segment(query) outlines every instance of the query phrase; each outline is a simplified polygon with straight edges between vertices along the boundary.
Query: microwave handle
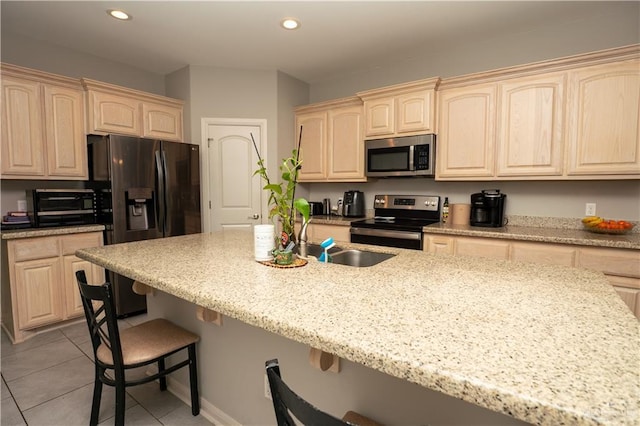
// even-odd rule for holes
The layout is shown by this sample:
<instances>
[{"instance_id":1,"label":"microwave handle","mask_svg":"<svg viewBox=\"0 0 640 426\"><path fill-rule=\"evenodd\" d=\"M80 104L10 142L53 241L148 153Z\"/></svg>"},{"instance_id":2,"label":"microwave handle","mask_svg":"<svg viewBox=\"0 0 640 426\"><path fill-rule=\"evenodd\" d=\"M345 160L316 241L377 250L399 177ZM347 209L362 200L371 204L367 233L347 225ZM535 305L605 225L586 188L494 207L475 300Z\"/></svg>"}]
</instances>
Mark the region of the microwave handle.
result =
<instances>
[{"instance_id":1,"label":"microwave handle","mask_svg":"<svg viewBox=\"0 0 640 426\"><path fill-rule=\"evenodd\" d=\"M412 144L409 148L409 171L415 171L414 157L415 155L415 146L413 145Z\"/></svg>"}]
</instances>

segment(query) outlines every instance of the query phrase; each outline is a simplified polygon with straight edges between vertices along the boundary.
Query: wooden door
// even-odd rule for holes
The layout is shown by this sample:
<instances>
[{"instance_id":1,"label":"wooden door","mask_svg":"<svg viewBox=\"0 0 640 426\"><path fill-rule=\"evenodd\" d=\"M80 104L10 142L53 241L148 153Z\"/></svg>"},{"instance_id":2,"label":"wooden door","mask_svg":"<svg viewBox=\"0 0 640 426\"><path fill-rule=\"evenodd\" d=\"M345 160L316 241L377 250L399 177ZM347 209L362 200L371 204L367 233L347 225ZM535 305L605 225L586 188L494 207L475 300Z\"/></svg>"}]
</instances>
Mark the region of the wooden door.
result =
<instances>
[{"instance_id":1,"label":"wooden door","mask_svg":"<svg viewBox=\"0 0 640 426\"><path fill-rule=\"evenodd\" d=\"M82 91L46 84L43 86L44 92L44 120L45 138L47 142L47 172L50 177L76 178L80 180L88 179L86 135L84 129L84 103Z\"/></svg>"},{"instance_id":2,"label":"wooden door","mask_svg":"<svg viewBox=\"0 0 640 426\"><path fill-rule=\"evenodd\" d=\"M568 175L624 175L629 174L640 175L640 59L616 63L590 66L570 72L568 136L569 148Z\"/></svg>"},{"instance_id":3,"label":"wooden door","mask_svg":"<svg viewBox=\"0 0 640 426\"><path fill-rule=\"evenodd\" d=\"M364 161L364 144L362 131L363 127L362 120L362 106L351 106L333 109L328 112L328 171L327 176L328 180L346 180L350 181L365 180Z\"/></svg>"},{"instance_id":4,"label":"wooden door","mask_svg":"<svg viewBox=\"0 0 640 426\"><path fill-rule=\"evenodd\" d=\"M560 176L563 171L563 154L566 72L547 75L514 79L500 84L500 117L497 136L497 176Z\"/></svg>"},{"instance_id":5,"label":"wooden door","mask_svg":"<svg viewBox=\"0 0 640 426\"><path fill-rule=\"evenodd\" d=\"M182 108L153 103L146 101L142 103L143 127L143 135L144 137L183 142L183 112Z\"/></svg>"},{"instance_id":6,"label":"wooden door","mask_svg":"<svg viewBox=\"0 0 640 426\"><path fill-rule=\"evenodd\" d=\"M397 113L397 123L396 130L397 134L411 132L434 132L434 90L425 90L410 93L398 96L396 101Z\"/></svg>"},{"instance_id":7,"label":"wooden door","mask_svg":"<svg viewBox=\"0 0 640 426\"><path fill-rule=\"evenodd\" d=\"M42 102L41 87L39 83L12 77L2 77L2 111L1 172L3 177L16 178L41 178L45 176L45 164L44 159L45 147L42 129Z\"/></svg>"},{"instance_id":8,"label":"wooden door","mask_svg":"<svg viewBox=\"0 0 640 426\"><path fill-rule=\"evenodd\" d=\"M135 99L103 92L89 90L87 93L88 101L89 127L88 131L92 133L115 133L136 136L141 136L143 132L141 121L141 102Z\"/></svg>"},{"instance_id":9,"label":"wooden door","mask_svg":"<svg viewBox=\"0 0 640 426\"><path fill-rule=\"evenodd\" d=\"M61 268L59 257L19 262L15 263L15 284L18 307L18 323L19 329L29 329L63 320L63 312L62 295L60 290Z\"/></svg>"},{"instance_id":10,"label":"wooden door","mask_svg":"<svg viewBox=\"0 0 640 426\"><path fill-rule=\"evenodd\" d=\"M325 180L327 176L327 118L328 116L326 111L303 113L296 115L296 144L299 139L300 129L302 125L302 134L300 156L302 160L302 165L298 177L299 182L310 181Z\"/></svg>"},{"instance_id":11,"label":"wooden door","mask_svg":"<svg viewBox=\"0 0 640 426\"><path fill-rule=\"evenodd\" d=\"M395 125L395 97L388 97L384 98L364 100L365 128L365 136L369 137L374 136L392 135L396 130Z\"/></svg>"},{"instance_id":12,"label":"wooden door","mask_svg":"<svg viewBox=\"0 0 640 426\"><path fill-rule=\"evenodd\" d=\"M437 178L477 178L490 177L494 175L495 128L496 116L496 84L486 84L442 91L439 98L439 130L437 152Z\"/></svg>"}]
</instances>

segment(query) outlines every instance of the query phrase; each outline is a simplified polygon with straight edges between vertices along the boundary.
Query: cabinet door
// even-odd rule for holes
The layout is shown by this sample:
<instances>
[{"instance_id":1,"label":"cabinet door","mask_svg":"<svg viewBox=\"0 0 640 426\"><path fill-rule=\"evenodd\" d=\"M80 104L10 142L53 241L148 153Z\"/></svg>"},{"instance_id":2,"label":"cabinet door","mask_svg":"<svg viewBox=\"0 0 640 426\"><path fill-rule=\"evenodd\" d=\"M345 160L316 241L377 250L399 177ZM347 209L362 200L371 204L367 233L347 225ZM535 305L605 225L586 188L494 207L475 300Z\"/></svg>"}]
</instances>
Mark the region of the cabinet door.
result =
<instances>
[{"instance_id":1,"label":"cabinet door","mask_svg":"<svg viewBox=\"0 0 640 426\"><path fill-rule=\"evenodd\" d=\"M494 175L495 128L496 114L496 84L481 85L441 91L439 101L439 130L437 152L437 178L463 178L490 177Z\"/></svg>"},{"instance_id":2,"label":"cabinet door","mask_svg":"<svg viewBox=\"0 0 640 426\"><path fill-rule=\"evenodd\" d=\"M47 167L48 175L54 177L75 177L79 179L88 179L86 138L84 128L84 104L82 91L46 84L44 84L44 106L45 116L44 125L47 144Z\"/></svg>"},{"instance_id":3,"label":"cabinet door","mask_svg":"<svg viewBox=\"0 0 640 426\"><path fill-rule=\"evenodd\" d=\"M64 279L64 307L65 319L76 317L83 315L83 307L77 283L77 279L75 273L80 270L84 270L87 277L88 283L98 285L104 284L105 280L105 274L104 269L90 262L81 259L73 255L67 255L63 257L64 269L63 277Z\"/></svg>"},{"instance_id":4,"label":"cabinet door","mask_svg":"<svg viewBox=\"0 0 640 426\"><path fill-rule=\"evenodd\" d=\"M42 127L42 101L40 83L11 77L2 77L2 111L1 172L3 177L18 178L36 178L45 176L45 165L44 161L45 149Z\"/></svg>"},{"instance_id":5,"label":"cabinet door","mask_svg":"<svg viewBox=\"0 0 640 426\"><path fill-rule=\"evenodd\" d=\"M504 241L500 241L481 238L456 238L455 245L455 255L461 255L506 260L509 258L509 243Z\"/></svg>"},{"instance_id":6,"label":"cabinet door","mask_svg":"<svg viewBox=\"0 0 640 426\"><path fill-rule=\"evenodd\" d=\"M182 108L169 106L147 102L142 102L144 137L156 138L164 140L183 141L183 131L182 127L183 119L183 112Z\"/></svg>"},{"instance_id":7,"label":"cabinet door","mask_svg":"<svg viewBox=\"0 0 640 426\"><path fill-rule=\"evenodd\" d=\"M415 132L417 131L434 132L434 90L425 90L397 96L397 133Z\"/></svg>"},{"instance_id":8,"label":"cabinet door","mask_svg":"<svg viewBox=\"0 0 640 426\"><path fill-rule=\"evenodd\" d=\"M640 174L640 134L639 130L640 112L640 60L622 62L587 67L570 72L568 135L569 148L568 171L569 175Z\"/></svg>"},{"instance_id":9,"label":"cabinet door","mask_svg":"<svg viewBox=\"0 0 640 426\"><path fill-rule=\"evenodd\" d=\"M114 95L97 91L88 91L87 93L89 104L89 132L106 133L116 133L137 136L142 136L141 115L141 104L138 100L122 96Z\"/></svg>"},{"instance_id":10,"label":"cabinet door","mask_svg":"<svg viewBox=\"0 0 640 426\"><path fill-rule=\"evenodd\" d=\"M360 180L365 180L364 167L364 145L362 133L362 107L358 106L354 106L330 110L328 114L328 180L347 180L351 181Z\"/></svg>"},{"instance_id":11,"label":"cabinet door","mask_svg":"<svg viewBox=\"0 0 640 426\"><path fill-rule=\"evenodd\" d=\"M373 136L392 135L395 131L395 97L388 97L386 98L382 98L364 101L365 121L365 136L369 137Z\"/></svg>"},{"instance_id":12,"label":"cabinet door","mask_svg":"<svg viewBox=\"0 0 640 426\"><path fill-rule=\"evenodd\" d=\"M298 177L299 182L308 181L325 180L327 176L327 163L326 159L327 151L327 136L326 132L327 124L327 112L313 112L309 113L296 115L296 143L299 139L301 125L302 127L302 134L300 156L303 162Z\"/></svg>"},{"instance_id":13,"label":"cabinet door","mask_svg":"<svg viewBox=\"0 0 640 426\"><path fill-rule=\"evenodd\" d=\"M500 121L497 139L497 176L524 176L561 175L563 170L563 140L565 101L564 91L565 87L566 72L538 77L519 78L500 84Z\"/></svg>"},{"instance_id":14,"label":"cabinet door","mask_svg":"<svg viewBox=\"0 0 640 426\"><path fill-rule=\"evenodd\" d=\"M607 275L607 277L617 293L638 319L640 319L640 279Z\"/></svg>"},{"instance_id":15,"label":"cabinet door","mask_svg":"<svg viewBox=\"0 0 640 426\"><path fill-rule=\"evenodd\" d=\"M29 329L63 320L63 314L62 295L59 287L61 278L60 259L56 257L15 263L15 284L18 307L18 329Z\"/></svg>"}]
</instances>

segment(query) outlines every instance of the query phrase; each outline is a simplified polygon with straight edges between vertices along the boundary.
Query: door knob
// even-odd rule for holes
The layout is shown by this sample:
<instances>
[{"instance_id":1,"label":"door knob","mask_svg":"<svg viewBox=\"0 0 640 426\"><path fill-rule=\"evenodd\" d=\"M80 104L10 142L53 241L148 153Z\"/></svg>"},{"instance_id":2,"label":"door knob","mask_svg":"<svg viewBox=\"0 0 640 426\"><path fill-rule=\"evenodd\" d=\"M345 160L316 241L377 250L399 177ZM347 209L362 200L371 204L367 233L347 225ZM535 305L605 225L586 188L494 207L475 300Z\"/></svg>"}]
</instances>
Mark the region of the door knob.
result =
<instances>
[{"instance_id":1,"label":"door knob","mask_svg":"<svg viewBox=\"0 0 640 426\"><path fill-rule=\"evenodd\" d=\"M260 218L260 215L258 214L253 214L252 216L248 216L248 219L253 219L255 220Z\"/></svg>"}]
</instances>

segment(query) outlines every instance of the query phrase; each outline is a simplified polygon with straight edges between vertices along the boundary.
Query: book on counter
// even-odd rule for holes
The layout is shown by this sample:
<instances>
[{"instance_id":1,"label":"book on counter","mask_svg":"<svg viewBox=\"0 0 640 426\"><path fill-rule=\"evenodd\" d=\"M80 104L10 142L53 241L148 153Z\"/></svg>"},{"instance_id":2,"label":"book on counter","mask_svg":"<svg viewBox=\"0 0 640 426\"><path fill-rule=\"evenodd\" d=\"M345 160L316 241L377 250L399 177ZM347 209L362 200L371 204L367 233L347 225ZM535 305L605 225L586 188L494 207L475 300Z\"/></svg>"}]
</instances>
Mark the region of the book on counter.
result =
<instances>
[{"instance_id":1,"label":"book on counter","mask_svg":"<svg viewBox=\"0 0 640 426\"><path fill-rule=\"evenodd\" d=\"M30 223L30 220L27 214L27 212L17 211L9 211L2 219L2 223Z\"/></svg>"}]
</instances>

